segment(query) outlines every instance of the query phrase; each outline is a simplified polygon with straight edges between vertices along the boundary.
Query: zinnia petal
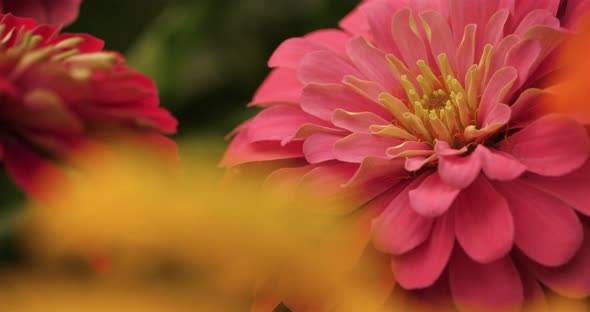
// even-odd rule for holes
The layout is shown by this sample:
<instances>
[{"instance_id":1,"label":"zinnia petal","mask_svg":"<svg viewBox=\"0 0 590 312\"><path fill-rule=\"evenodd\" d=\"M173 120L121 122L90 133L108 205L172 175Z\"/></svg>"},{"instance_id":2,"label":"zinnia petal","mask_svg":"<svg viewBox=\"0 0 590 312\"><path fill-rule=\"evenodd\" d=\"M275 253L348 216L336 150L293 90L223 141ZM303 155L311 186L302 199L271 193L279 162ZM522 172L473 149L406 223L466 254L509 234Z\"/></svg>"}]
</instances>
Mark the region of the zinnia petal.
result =
<instances>
[{"instance_id":1,"label":"zinnia petal","mask_svg":"<svg viewBox=\"0 0 590 312\"><path fill-rule=\"evenodd\" d=\"M454 299L457 303L460 311L483 310L489 309L501 311L506 310L519 310L523 302L523 287L517 269L509 257L504 257L493 262L484 264L473 261L458 248L456 248L449 263L449 272L451 291Z\"/></svg>"},{"instance_id":2,"label":"zinnia petal","mask_svg":"<svg viewBox=\"0 0 590 312\"><path fill-rule=\"evenodd\" d=\"M489 263L506 256L511 249L514 241L515 225L506 200L502 195L498 193L484 177L480 176L477 180L466 189L461 192L457 198L454 205L455 228L457 239L469 257L478 262L483 263Z\"/></svg>"},{"instance_id":3,"label":"zinnia petal","mask_svg":"<svg viewBox=\"0 0 590 312\"><path fill-rule=\"evenodd\" d=\"M567 264L559 267L545 267L529 261L528 266L536 277L544 284L561 295L573 298L584 298L590 294L590 266L588 266L590 259L590 229L586 226L584 229L584 236L583 243L578 252Z\"/></svg>"},{"instance_id":4,"label":"zinnia petal","mask_svg":"<svg viewBox=\"0 0 590 312\"><path fill-rule=\"evenodd\" d=\"M581 213L588 216L590 215L590 201L588 201L588 194L590 194L590 162L587 162L583 167L567 175L556 177L546 177L535 175L528 175L521 180L559 199Z\"/></svg>"},{"instance_id":5,"label":"zinnia petal","mask_svg":"<svg viewBox=\"0 0 590 312\"><path fill-rule=\"evenodd\" d=\"M379 250L394 254L402 254L411 250L422 243L428 238L433 221L433 219L424 217L416 213L411 207L408 194L410 190L418 184L421 179L408 184L400 184L397 189L398 196L393 199L382 214L372 222L372 230L375 246Z\"/></svg>"},{"instance_id":6,"label":"zinnia petal","mask_svg":"<svg viewBox=\"0 0 590 312\"><path fill-rule=\"evenodd\" d=\"M582 243L583 235L582 224L573 210L562 202L555 198L545 193L520 182L511 182L498 183L496 187L507 200L514 219L515 229L515 243L528 257L541 264L548 266L558 266L567 263L575 254Z\"/></svg>"},{"instance_id":7,"label":"zinnia petal","mask_svg":"<svg viewBox=\"0 0 590 312\"><path fill-rule=\"evenodd\" d=\"M393 269L398 282L406 289L416 289L428 287L434 284L440 276L446 266L454 246L453 219L449 214L435 220L431 235L428 240L413 250L398 257L396 257L393 263Z\"/></svg>"},{"instance_id":8,"label":"zinnia petal","mask_svg":"<svg viewBox=\"0 0 590 312\"><path fill-rule=\"evenodd\" d=\"M409 194L410 202L413 209L418 213L426 217L437 217L445 213L449 208L461 190L461 189L452 187L443 182L438 173L434 172L421 183L417 188L410 191Z\"/></svg>"},{"instance_id":9,"label":"zinnia petal","mask_svg":"<svg viewBox=\"0 0 590 312\"><path fill-rule=\"evenodd\" d=\"M500 144L500 149L505 151L515 157L522 163L527 166L527 170L546 176L560 176L571 172L581 167L586 161L590 155L590 143L588 136L584 127L573 120L562 116L552 115L539 119L520 131L510 136L509 140L505 141Z\"/></svg>"}]
</instances>

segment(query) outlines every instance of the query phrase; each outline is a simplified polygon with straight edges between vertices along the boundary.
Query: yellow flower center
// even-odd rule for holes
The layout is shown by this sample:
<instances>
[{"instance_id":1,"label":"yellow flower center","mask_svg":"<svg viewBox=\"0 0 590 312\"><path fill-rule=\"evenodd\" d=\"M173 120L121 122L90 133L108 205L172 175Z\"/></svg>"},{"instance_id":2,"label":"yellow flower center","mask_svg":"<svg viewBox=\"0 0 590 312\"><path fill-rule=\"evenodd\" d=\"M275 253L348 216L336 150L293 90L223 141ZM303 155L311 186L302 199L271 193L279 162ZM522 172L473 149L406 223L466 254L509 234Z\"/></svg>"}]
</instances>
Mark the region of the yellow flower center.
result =
<instances>
[{"instance_id":1,"label":"yellow flower center","mask_svg":"<svg viewBox=\"0 0 590 312\"><path fill-rule=\"evenodd\" d=\"M438 59L438 70L433 70L423 59L417 62L420 73L412 77L402 73L410 72L402 61L391 55L387 56L392 69L397 75L405 93L405 97L398 98L388 93L379 94L379 100L392 114L394 118L391 125L385 126L374 126L370 129L376 134L392 136L407 140L420 141L433 144L437 140L445 141L455 146L465 146L474 138L465 135L465 129L475 127L480 94L479 95L481 77L485 77L489 66L492 47L488 45L484 50L480 62L471 66L466 73L464 85L457 77L445 54L439 54Z\"/></svg>"}]
</instances>

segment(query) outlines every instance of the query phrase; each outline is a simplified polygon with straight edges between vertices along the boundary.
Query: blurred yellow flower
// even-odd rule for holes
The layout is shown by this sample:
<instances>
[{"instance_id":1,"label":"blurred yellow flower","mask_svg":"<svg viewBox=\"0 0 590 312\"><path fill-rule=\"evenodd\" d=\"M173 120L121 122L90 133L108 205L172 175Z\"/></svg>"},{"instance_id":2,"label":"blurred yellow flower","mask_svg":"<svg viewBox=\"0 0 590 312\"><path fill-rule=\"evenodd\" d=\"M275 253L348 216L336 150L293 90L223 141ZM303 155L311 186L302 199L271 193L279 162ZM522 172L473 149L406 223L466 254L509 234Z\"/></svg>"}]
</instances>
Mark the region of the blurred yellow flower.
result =
<instances>
[{"instance_id":1,"label":"blurred yellow flower","mask_svg":"<svg viewBox=\"0 0 590 312\"><path fill-rule=\"evenodd\" d=\"M339 205L299 193L295 198L288 188L261 186L257 176L228 182L203 153L190 152L183 155L182 167L160 161L161 157L139 148L124 148L114 153L92 148L73 156L77 169L64 180L47 180L47 202L31 204L26 211L25 234L34 262L25 269L0 275L0 311L36 312L113 311L169 312L208 311L215 312L252 311L257 312L272 311L281 301L293 311L391 312L420 311L453 311L447 307L426 305L417 298L401 297L394 289L389 260L374 250L368 243L370 221L380 212L370 206L344 217L321 213L339 208L325 205ZM587 308L583 302L572 302L558 298L551 302L551 311L578 312ZM546 306L530 308L527 312L548 311Z\"/></svg>"},{"instance_id":2,"label":"blurred yellow flower","mask_svg":"<svg viewBox=\"0 0 590 312\"><path fill-rule=\"evenodd\" d=\"M50 286L41 282L20 282L20 275L2 282L8 285L15 282L22 298L45 296L60 291L64 304L71 305L77 302L82 305L88 301L67 299L88 293L89 299L134 301L135 296L147 291L149 304L151 311L164 299L183 297L190 300L189 307L195 307L194 297L207 299L197 304L218 302L222 311L246 311L252 306L255 311L271 311L280 300L289 301L291 306L313 306L313 312L338 306L340 311L360 311L370 306L374 309L385 302L393 286L389 262L367 246L370 221L378 211L366 209L345 217L322 213L336 209L338 204L297 194L296 201L290 190L277 187L260 188L260 180L255 177L228 182L207 158L194 153L184 155L181 169L159 161L148 152L133 148L111 153L94 148L72 156L78 169L65 180L47 180L47 200L42 204L31 205L28 210L28 242L38 261L39 272L25 273L31 279L50 280L57 275L62 282L48 292L41 288ZM63 274L64 262L71 265L72 259L88 259L96 270L84 270L92 278L87 291L69 291L72 277L79 278L79 274ZM9 306L31 300L9 300L10 292L0 292L0 310L22 310L24 306ZM31 304L30 311L41 311ZM160 295L151 295L155 287ZM167 307L161 311L175 311Z\"/></svg>"}]
</instances>

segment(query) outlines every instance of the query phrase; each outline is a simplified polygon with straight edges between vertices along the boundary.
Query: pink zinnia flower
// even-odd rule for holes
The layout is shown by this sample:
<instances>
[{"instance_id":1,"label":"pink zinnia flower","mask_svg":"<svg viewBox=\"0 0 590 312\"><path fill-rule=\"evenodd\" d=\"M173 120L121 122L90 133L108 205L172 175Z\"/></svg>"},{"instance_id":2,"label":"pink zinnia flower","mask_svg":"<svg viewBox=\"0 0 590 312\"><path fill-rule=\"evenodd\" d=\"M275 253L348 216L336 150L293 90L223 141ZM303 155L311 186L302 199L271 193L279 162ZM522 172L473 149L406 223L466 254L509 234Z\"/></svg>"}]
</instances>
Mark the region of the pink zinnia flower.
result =
<instances>
[{"instance_id":1,"label":"pink zinnia flower","mask_svg":"<svg viewBox=\"0 0 590 312\"><path fill-rule=\"evenodd\" d=\"M123 57L114 52L102 51L103 42L86 34L59 34L57 28L38 24L31 19L18 18L11 15L0 15L0 113L1 124L0 137L0 151L8 172L19 187L31 193L36 193L38 169L48 166L47 156L52 159L64 160L72 149L114 135L124 134L152 142L161 142L169 146L174 145L158 133L175 133L177 121L165 110L160 108L156 88L150 79L128 67Z\"/></svg>"},{"instance_id":2,"label":"pink zinnia flower","mask_svg":"<svg viewBox=\"0 0 590 312\"><path fill-rule=\"evenodd\" d=\"M78 16L81 0L0 0L0 13L10 13L22 17L28 17L33 18L39 23L53 25L67 25L73 22Z\"/></svg>"},{"instance_id":3,"label":"pink zinnia flower","mask_svg":"<svg viewBox=\"0 0 590 312\"><path fill-rule=\"evenodd\" d=\"M322 30L283 42L268 62L274 69L255 95L252 105L265 108L255 117L238 128L222 163L228 167L263 162L279 167L268 179L288 179L305 188L321 187L323 195L345 198L357 208L378 197L370 207L384 210L371 224L374 247L392 256L392 268L400 287L420 296L447 294L461 310L468 308L518 308L529 300L543 298L541 284L565 296L581 297L590 294L590 225L585 217L590 215L590 162L590 140L585 126L566 116L548 115L539 105L548 75L555 71L552 53L588 1L531 1L455 0L427 1L367 1L341 22L342 30Z\"/></svg>"}]
</instances>

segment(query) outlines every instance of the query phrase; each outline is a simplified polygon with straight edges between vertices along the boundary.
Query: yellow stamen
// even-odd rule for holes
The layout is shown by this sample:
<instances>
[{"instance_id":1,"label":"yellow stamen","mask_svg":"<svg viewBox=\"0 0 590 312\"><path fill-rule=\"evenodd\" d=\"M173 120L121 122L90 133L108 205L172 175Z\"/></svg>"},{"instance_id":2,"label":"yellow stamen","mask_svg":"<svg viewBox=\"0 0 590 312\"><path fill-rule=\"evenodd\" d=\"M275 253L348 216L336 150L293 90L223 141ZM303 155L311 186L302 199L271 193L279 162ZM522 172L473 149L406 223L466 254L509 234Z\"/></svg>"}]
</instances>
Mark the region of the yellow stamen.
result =
<instances>
[{"instance_id":1,"label":"yellow stamen","mask_svg":"<svg viewBox=\"0 0 590 312\"><path fill-rule=\"evenodd\" d=\"M441 53L443 54L438 55L439 67L441 71L442 75L445 79L445 81L448 76L455 77L454 73L448 59L447 55L445 53ZM446 87L449 88L449 86Z\"/></svg>"},{"instance_id":2,"label":"yellow stamen","mask_svg":"<svg viewBox=\"0 0 590 312\"><path fill-rule=\"evenodd\" d=\"M468 126L471 122L468 111L469 111L468 105L466 100L463 94L461 93L460 93L456 95L455 102L456 106L458 110L459 120L463 128Z\"/></svg>"},{"instance_id":3,"label":"yellow stamen","mask_svg":"<svg viewBox=\"0 0 590 312\"><path fill-rule=\"evenodd\" d=\"M436 138L445 141L450 142L452 138L450 133L446 126L436 114L434 111L431 111L429 117L430 124L436 136Z\"/></svg>"},{"instance_id":4,"label":"yellow stamen","mask_svg":"<svg viewBox=\"0 0 590 312\"><path fill-rule=\"evenodd\" d=\"M96 52L94 53L89 53L76 55L71 57L67 59L67 62L74 65L79 65L86 68L93 69L110 69L118 60L117 56L113 53L105 52Z\"/></svg>"},{"instance_id":5,"label":"yellow stamen","mask_svg":"<svg viewBox=\"0 0 590 312\"><path fill-rule=\"evenodd\" d=\"M59 42L54 46L56 50L67 49L78 47L84 40L83 38L79 37L72 37Z\"/></svg>"},{"instance_id":6,"label":"yellow stamen","mask_svg":"<svg viewBox=\"0 0 590 312\"><path fill-rule=\"evenodd\" d=\"M417 93L413 84L409 80L407 76L402 74L401 79L401 83L406 92L407 96L411 103L412 102L419 101L420 99Z\"/></svg>"},{"instance_id":7,"label":"yellow stamen","mask_svg":"<svg viewBox=\"0 0 590 312\"><path fill-rule=\"evenodd\" d=\"M449 100L446 105L444 109L444 116L445 122L447 125L448 129L453 132L459 131L460 127L459 126L459 122L455 113L455 110L453 106Z\"/></svg>"},{"instance_id":8,"label":"yellow stamen","mask_svg":"<svg viewBox=\"0 0 590 312\"><path fill-rule=\"evenodd\" d=\"M478 65L478 81L485 83L487 80L491 59L493 48L493 46L489 44L486 44L482 53L482 55L480 61Z\"/></svg>"},{"instance_id":9,"label":"yellow stamen","mask_svg":"<svg viewBox=\"0 0 590 312\"><path fill-rule=\"evenodd\" d=\"M429 66L422 60L420 60L416 62L421 73L424 78L433 88L437 88L437 89L442 87L442 85L437 77Z\"/></svg>"},{"instance_id":10,"label":"yellow stamen","mask_svg":"<svg viewBox=\"0 0 590 312\"><path fill-rule=\"evenodd\" d=\"M431 94L433 91L432 85L421 75L419 75L416 79L420 86L423 92L423 94L428 95L426 94Z\"/></svg>"},{"instance_id":11,"label":"yellow stamen","mask_svg":"<svg viewBox=\"0 0 590 312\"><path fill-rule=\"evenodd\" d=\"M414 133L416 135L420 138L424 140L431 141L433 138L428 130L424 125L422 121L422 120L412 113L407 112L403 114L404 118L408 121L410 128Z\"/></svg>"},{"instance_id":12,"label":"yellow stamen","mask_svg":"<svg viewBox=\"0 0 590 312\"><path fill-rule=\"evenodd\" d=\"M477 109L478 105L478 101L477 101L479 93L479 80L477 76L477 65L473 65L468 71L466 78L468 90L467 93L467 102L471 110L474 111Z\"/></svg>"}]
</instances>

